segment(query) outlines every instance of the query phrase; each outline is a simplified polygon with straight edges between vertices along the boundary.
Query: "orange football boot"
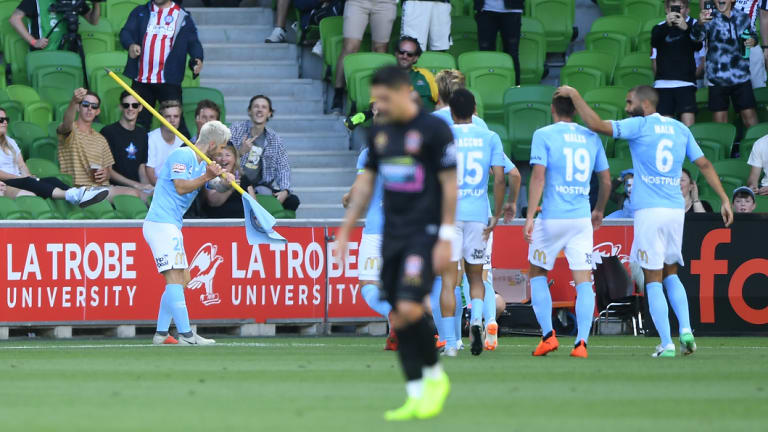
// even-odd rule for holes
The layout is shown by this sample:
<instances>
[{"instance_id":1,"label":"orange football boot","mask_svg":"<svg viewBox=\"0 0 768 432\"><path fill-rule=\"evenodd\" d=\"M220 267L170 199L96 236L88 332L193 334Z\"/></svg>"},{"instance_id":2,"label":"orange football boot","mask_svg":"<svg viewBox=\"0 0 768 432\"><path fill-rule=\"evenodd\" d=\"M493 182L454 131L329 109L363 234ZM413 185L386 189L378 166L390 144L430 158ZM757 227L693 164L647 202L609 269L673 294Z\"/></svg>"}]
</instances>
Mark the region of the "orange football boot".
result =
<instances>
[{"instance_id":1,"label":"orange football boot","mask_svg":"<svg viewBox=\"0 0 768 432\"><path fill-rule=\"evenodd\" d=\"M589 357L588 356L586 344L583 340L580 340L572 350L570 354L571 357L585 358Z\"/></svg>"},{"instance_id":2,"label":"orange football boot","mask_svg":"<svg viewBox=\"0 0 768 432\"><path fill-rule=\"evenodd\" d=\"M559 346L559 342L556 338L555 330L553 330L546 335L542 337L542 339L535 350L532 354L534 356L544 356L553 351L557 350Z\"/></svg>"},{"instance_id":3,"label":"orange football boot","mask_svg":"<svg viewBox=\"0 0 768 432\"><path fill-rule=\"evenodd\" d=\"M397 351L398 349L398 341L396 333L391 329L389 334L386 340L385 346L385 350L390 351Z\"/></svg>"},{"instance_id":4,"label":"orange football boot","mask_svg":"<svg viewBox=\"0 0 768 432\"><path fill-rule=\"evenodd\" d=\"M498 345L498 323L491 323L486 326L486 332L484 344L486 350L492 351L496 349Z\"/></svg>"},{"instance_id":5,"label":"orange football boot","mask_svg":"<svg viewBox=\"0 0 768 432\"><path fill-rule=\"evenodd\" d=\"M440 341L439 339L439 335L435 335L435 344L437 349L440 350L444 349L447 343L447 341Z\"/></svg>"}]
</instances>

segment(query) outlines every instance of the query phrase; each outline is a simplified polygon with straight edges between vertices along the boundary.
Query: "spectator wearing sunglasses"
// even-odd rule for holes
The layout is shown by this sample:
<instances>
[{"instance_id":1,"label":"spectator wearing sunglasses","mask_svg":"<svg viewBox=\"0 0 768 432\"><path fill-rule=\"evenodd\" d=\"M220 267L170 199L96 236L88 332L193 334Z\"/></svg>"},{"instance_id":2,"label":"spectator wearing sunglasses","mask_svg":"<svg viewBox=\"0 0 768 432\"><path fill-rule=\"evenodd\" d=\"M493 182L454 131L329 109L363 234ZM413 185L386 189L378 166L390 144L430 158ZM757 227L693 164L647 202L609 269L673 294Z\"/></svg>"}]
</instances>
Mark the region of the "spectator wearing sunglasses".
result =
<instances>
[{"instance_id":1,"label":"spectator wearing sunglasses","mask_svg":"<svg viewBox=\"0 0 768 432\"><path fill-rule=\"evenodd\" d=\"M156 184L157 178L159 171L172 151L182 146L183 141L164 125L148 133L148 149L147 174L151 184ZM182 110L180 102L176 100L169 100L161 103L158 111L172 126L178 130L182 116Z\"/></svg>"},{"instance_id":2,"label":"spectator wearing sunglasses","mask_svg":"<svg viewBox=\"0 0 768 432\"><path fill-rule=\"evenodd\" d=\"M137 125L137 118L143 108L139 102L125 90L120 96L121 116L118 122L106 126L100 131L108 143L115 162L110 177L110 184L130 187L149 194L154 188L150 183L146 171L148 148L147 131Z\"/></svg>"},{"instance_id":3,"label":"spectator wearing sunglasses","mask_svg":"<svg viewBox=\"0 0 768 432\"><path fill-rule=\"evenodd\" d=\"M422 53L422 49L418 40L412 36L405 35L400 38L396 55L398 67L408 72L411 80L413 90L420 98L423 109L428 112L433 112L438 98L438 89L433 75L428 69L414 67Z\"/></svg>"}]
</instances>

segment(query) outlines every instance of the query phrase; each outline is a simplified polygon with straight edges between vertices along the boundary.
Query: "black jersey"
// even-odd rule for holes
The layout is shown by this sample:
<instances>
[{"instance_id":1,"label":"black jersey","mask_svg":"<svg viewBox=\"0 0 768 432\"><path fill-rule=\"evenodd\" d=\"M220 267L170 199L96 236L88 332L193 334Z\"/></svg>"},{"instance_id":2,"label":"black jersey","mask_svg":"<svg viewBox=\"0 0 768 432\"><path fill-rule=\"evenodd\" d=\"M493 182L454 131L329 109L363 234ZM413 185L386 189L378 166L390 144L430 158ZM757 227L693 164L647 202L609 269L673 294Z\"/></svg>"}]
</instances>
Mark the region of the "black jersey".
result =
<instances>
[{"instance_id":1,"label":"black jersey","mask_svg":"<svg viewBox=\"0 0 768 432\"><path fill-rule=\"evenodd\" d=\"M443 120L421 111L415 118L404 124L392 124L375 126L371 129L368 140L369 152L366 167L378 173L383 181L384 235L400 237L424 234L436 235L441 221L442 191L437 175L443 170L456 168L456 157L452 132Z\"/></svg>"}]
</instances>

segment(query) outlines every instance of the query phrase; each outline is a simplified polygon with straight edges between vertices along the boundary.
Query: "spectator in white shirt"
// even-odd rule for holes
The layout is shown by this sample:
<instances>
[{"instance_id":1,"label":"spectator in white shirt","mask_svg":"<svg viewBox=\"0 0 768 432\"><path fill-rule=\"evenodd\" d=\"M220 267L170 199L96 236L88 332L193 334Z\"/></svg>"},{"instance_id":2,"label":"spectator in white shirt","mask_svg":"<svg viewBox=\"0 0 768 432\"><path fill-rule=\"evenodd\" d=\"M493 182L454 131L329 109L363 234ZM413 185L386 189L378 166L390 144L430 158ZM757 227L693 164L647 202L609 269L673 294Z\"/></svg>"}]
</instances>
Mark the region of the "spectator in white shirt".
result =
<instances>
[{"instance_id":1,"label":"spectator in white shirt","mask_svg":"<svg viewBox=\"0 0 768 432\"><path fill-rule=\"evenodd\" d=\"M751 169L747 182L748 187L752 189L757 195L768 195L768 134L755 142L753 146L747 162ZM760 181L761 171L765 172L762 181Z\"/></svg>"},{"instance_id":2,"label":"spectator in white shirt","mask_svg":"<svg viewBox=\"0 0 768 432\"><path fill-rule=\"evenodd\" d=\"M169 129L163 126L148 133L148 159L146 167L148 177L152 185L156 184L158 174L169 154L174 150L182 146L183 141L179 138ZM178 129L181 121L182 114L182 110L180 102L175 100L161 102L159 113L173 126Z\"/></svg>"}]
</instances>

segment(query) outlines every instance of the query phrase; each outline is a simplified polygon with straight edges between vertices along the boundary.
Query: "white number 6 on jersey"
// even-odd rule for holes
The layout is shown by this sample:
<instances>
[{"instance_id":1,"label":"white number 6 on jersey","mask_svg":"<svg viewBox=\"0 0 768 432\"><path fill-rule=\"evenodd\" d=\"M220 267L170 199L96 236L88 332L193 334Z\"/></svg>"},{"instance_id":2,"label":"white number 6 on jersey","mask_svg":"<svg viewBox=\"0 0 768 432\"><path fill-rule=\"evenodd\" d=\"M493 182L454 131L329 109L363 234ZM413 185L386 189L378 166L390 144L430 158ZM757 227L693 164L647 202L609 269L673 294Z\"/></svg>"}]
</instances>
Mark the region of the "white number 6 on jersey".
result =
<instances>
[{"instance_id":1,"label":"white number 6 on jersey","mask_svg":"<svg viewBox=\"0 0 768 432\"><path fill-rule=\"evenodd\" d=\"M659 142L657 147L656 156L656 166L659 171L663 173L669 172L671 170L674 160L672 153L667 149L673 147L674 143L668 139L664 139Z\"/></svg>"}]
</instances>

